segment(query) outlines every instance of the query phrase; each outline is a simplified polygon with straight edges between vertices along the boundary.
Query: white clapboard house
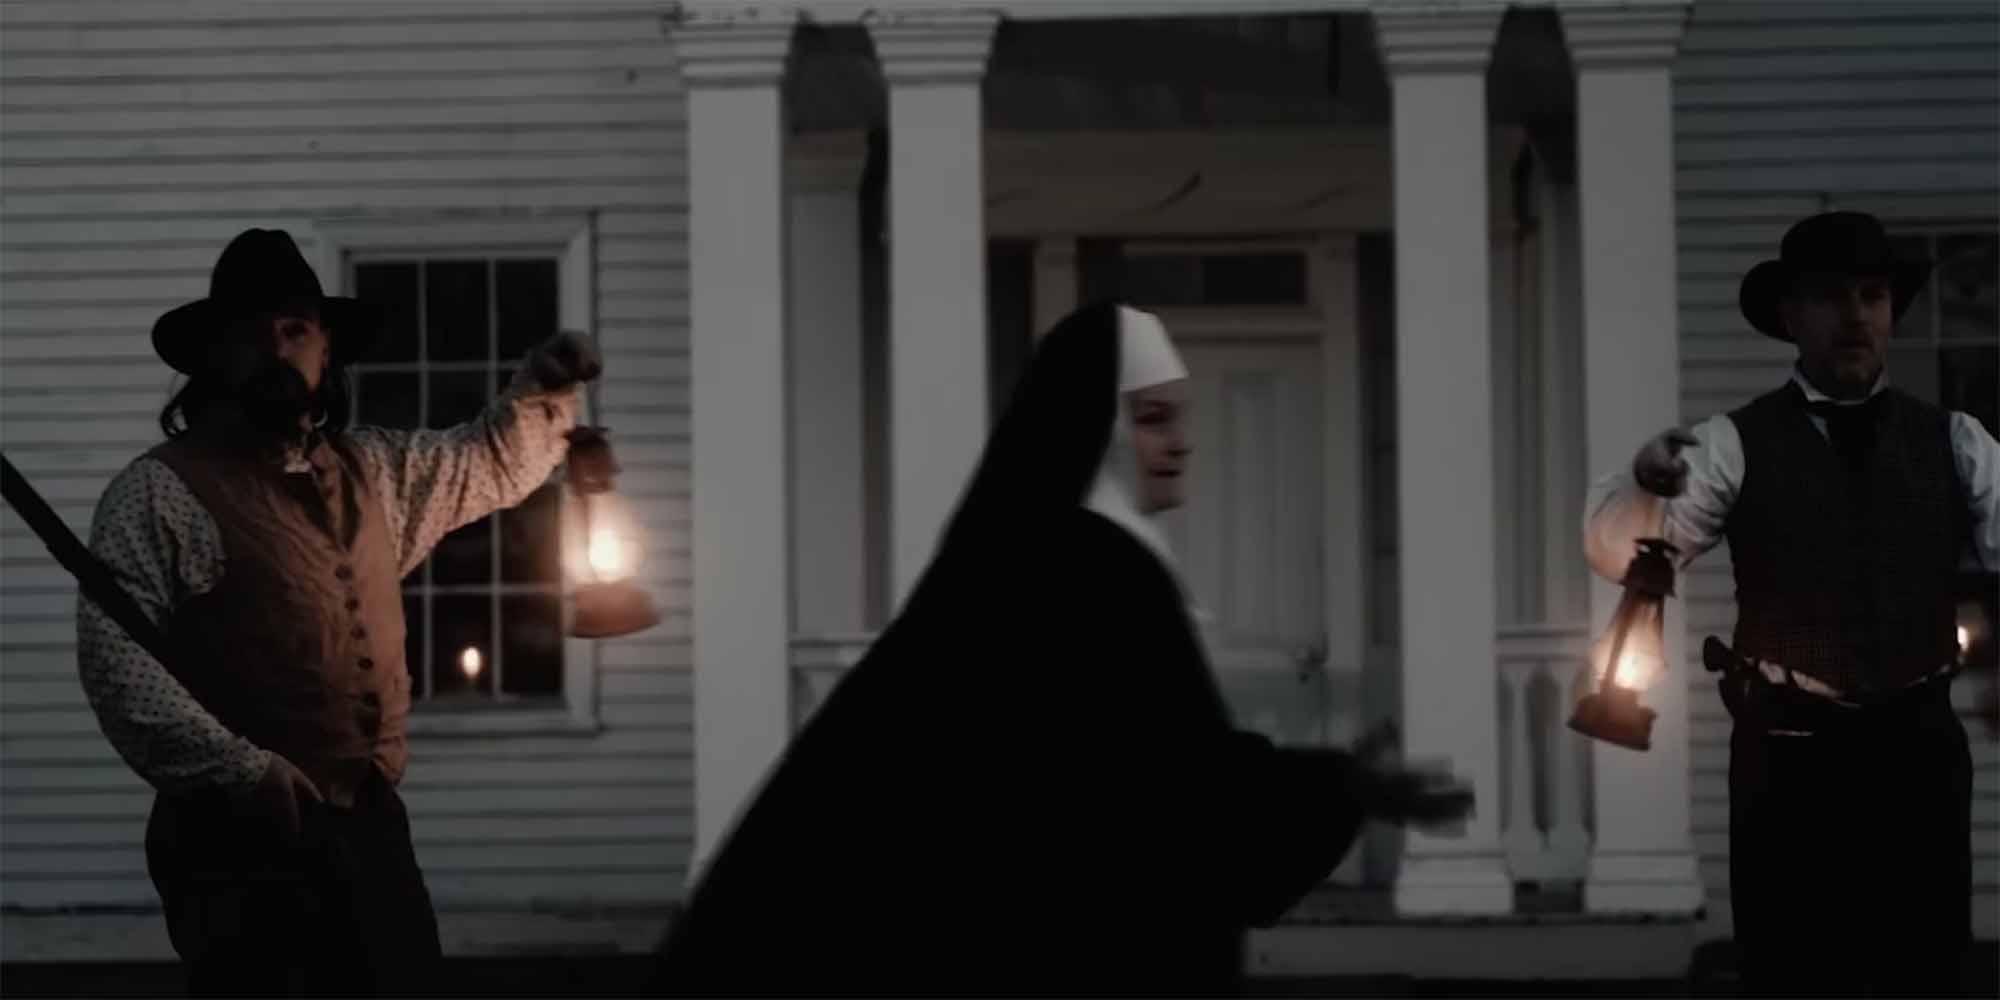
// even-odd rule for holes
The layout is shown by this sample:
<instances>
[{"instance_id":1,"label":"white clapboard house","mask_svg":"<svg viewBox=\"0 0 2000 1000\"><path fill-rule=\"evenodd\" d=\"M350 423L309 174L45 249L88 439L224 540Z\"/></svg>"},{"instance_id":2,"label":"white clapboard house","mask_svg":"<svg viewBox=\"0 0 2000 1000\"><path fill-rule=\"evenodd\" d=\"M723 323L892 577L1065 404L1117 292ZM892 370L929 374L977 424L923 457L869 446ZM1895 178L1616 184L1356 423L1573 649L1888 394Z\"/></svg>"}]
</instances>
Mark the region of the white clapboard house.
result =
<instances>
[{"instance_id":1,"label":"white clapboard house","mask_svg":"<svg viewBox=\"0 0 2000 1000\"><path fill-rule=\"evenodd\" d=\"M451 953L649 948L696 865L816 698L859 656L922 564L1034 335L1078 301L1114 291L1165 316L1192 368L1199 396L1193 500L1173 529L1214 627L1214 661L1244 723L1292 742L1342 741L1375 717L1401 718L1411 753L1451 759L1482 804L1462 838L1375 836L1291 921L1255 938L1260 971L1518 976L1677 975L1700 942L1728 937L1726 716L1694 652L1733 621L1726 551L1681 581L1670 669L1644 696L1661 713L1650 753L1586 744L1562 728L1579 663L1616 590L1589 582L1578 531L1586 485L1660 428L1742 403L1785 377L1788 348L1754 334L1735 309L1737 280L1799 218L1830 207L1869 210L1946 261L1896 345L1896 378L1919 393L1995 421L2000 14L1990 3L1317 0L842 0L755 3L552 0L277 3L48 0L0 4L0 444L81 533L109 476L154 441L170 378L145 336L161 311L202 294L218 250L243 227L280 226L298 236L328 286L388 303L398 335L359 371L362 419L433 426L472 413L523 346L562 323L594 332L610 364L598 398L646 544L641 579L666 612L652 631L599 643L563 639L557 492L456 534L406 587L417 704L406 798ZM75 678L74 586L11 512L0 516L0 883L6 960L168 957L140 844L151 794L104 742ZM2000 755L1976 738L1979 933L1994 936Z\"/></svg>"}]
</instances>

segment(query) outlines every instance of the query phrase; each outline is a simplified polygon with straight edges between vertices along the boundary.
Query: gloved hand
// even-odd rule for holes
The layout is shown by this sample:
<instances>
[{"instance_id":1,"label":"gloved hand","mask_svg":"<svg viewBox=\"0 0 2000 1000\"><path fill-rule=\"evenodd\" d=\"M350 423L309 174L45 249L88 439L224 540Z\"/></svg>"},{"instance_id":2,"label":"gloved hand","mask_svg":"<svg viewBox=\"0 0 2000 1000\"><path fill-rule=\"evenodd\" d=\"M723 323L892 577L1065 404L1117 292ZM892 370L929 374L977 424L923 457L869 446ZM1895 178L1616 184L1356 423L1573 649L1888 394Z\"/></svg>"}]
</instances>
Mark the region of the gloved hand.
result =
<instances>
[{"instance_id":1,"label":"gloved hand","mask_svg":"<svg viewBox=\"0 0 2000 1000\"><path fill-rule=\"evenodd\" d=\"M1353 751L1355 765L1352 791L1362 812L1370 818L1432 832L1440 832L1459 826L1473 810L1476 800L1472 789L1440 767L1407 767L1389 759L1401 739L1394 722L1384 722L1373 729L1356 744Z\"/></svg>"},{"instance_id":2,"label":"gloved hand","mask_svg":"<svg viewBox=\"0 0 2000 1000\"><path fill-rule=\"evenodd\" d=\"M581 382L593 381L601 374L603 367L601 357L594 342L586 335L572 331L562 331L530 351L524 363L531 377L546 391L561 391Z\"/></svg>"},{"instance_id":3,"label":"gloved hand","mask_svg":"<svg viewBox=\"0 0 2000 1000\"><path fill-rule=\"evenodd\" d=\"M1700 443L1692 434L1680 428L1673 428L1662 432L1647 442L1634 457L1632 469L1634 478L1638 485L1653 495L1665 498L1677 497L1684 491L1689 470L1687 462L1678 456L1681 449L1696 446Z\"/></svg>"}]
</instances>

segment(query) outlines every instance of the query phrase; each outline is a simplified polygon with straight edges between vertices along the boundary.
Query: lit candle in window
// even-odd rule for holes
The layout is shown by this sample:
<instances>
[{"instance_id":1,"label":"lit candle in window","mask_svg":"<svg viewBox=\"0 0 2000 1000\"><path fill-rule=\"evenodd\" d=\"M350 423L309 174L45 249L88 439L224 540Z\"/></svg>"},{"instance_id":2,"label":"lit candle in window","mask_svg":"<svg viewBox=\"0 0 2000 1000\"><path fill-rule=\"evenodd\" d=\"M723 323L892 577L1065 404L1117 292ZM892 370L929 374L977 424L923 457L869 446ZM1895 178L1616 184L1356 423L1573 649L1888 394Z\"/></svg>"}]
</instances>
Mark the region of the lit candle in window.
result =
<instances>
[{"instance_id":1,"label":"lit candle in window","mask_svg":"<svg viewBox=\"0 0 2000 1000\"><path fill-rule=\"evenodd\" d=\"M483 658L478 648L473 646L467 646L460 656L460 668L468 680L476 678L483 666Z\"/></svg>"}]
</instances>

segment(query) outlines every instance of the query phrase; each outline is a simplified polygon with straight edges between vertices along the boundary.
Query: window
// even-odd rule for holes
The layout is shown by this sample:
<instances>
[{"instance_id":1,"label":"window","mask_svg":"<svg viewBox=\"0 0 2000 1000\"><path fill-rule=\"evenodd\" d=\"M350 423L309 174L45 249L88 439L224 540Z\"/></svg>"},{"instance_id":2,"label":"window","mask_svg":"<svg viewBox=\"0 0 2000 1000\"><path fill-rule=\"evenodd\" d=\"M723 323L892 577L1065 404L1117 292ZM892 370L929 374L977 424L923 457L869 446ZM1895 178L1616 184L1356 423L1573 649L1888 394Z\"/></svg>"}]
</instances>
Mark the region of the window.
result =
<instances>
[{"instance_id":1,"label":"window","mask_svg":"<svg viewBox=\"0 0 2000 1000\"><path fill-rule=\"evenodd\" d=\"M351 370L357 420L394 427L445 427L474 415L510 377L524 351L556 329L590 330L594 226L586 213L409 213L319 219L312 226L322 282L387 308L390 328L380 344ZM408 661L416 709L409 724L413 734L589 734L597 731L596 650L592 642L568 637L557 523L561 521L562 491L552 483L516 508L459 529L434 548L430 559L404 581ZM466 649L478 650L477 670L467 670Z\"/></svg>"},{"instance_id":2,"label":"window","mask_svg":"<svg viewBox=\"0 0 2000 1000\"><path fill-rule=\"evenodd\" d=\"M1925 255L1936 261L1927 290L1911 306L1897 327L1891 345L1890 369L1895 383L1918 397L1953 410L1963 411L1982 421L1990 432L2000 435L2000 235L1992 231L1941 231L1898 239L1898 252Z\"/></svg>"},{"instance_id":3,"label":"window","mask_svg":"<svg viewBox=\"0 0 2000 1000\"><path fill-rule=\"evenodd\" d=\"M557 328L560 261L554 254L410 255L391 252L349 255L349 281L355 297L384 306L390 320L384 338L351 369L355 422L398 428L446 428L474 418L508 381L523 354ZM563 694L565 624L559 541L560 484L552 481L519 506L466 525L447 535L402 585L408 636L406 650L413 699L436 707L556 699Z\"/></svg>"},{"instance_id":4,"label":"window","mask_svg":"<svg viewBox=\"0 0 2000 1000\"><path fill-rule=\"evenodd\" d=\"M1299 306L1309 304L1307 262L1303 252L1292 250L1187 250L1133 243L1119 245L1109 241L1085 241L1100 245L1079 247L1086 297L1117 296L1141 308Z\"/></svg>"}]
</instances>

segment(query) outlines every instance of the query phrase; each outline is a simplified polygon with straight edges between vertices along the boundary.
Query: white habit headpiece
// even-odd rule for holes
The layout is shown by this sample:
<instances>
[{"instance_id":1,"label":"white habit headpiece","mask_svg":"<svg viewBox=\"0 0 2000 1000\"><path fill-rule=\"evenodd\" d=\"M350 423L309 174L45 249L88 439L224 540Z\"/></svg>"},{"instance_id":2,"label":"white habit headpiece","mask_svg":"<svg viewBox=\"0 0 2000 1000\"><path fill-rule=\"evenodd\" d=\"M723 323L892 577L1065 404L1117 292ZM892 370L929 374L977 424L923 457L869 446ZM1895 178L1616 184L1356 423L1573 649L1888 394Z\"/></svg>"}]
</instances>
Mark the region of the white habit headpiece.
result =
<instances>
[{"instance_id":1,"label":"white habit headpiece","mask_svg":"<svg viewBox=\"0 0 2000 1000\"><path fill-rule=\"evenodd\" d=\"M1136 505L1140 475L1125 394L1186 378L1188 373L1162 322L1155 315L1125 306L1117 307L1120 364L1117 407L1112 438L1084 506L1122 526L1143 543L1178 575L1177 565L1160 524L1154 516L1145 513Z\"/></svg>"}]
</instances>

